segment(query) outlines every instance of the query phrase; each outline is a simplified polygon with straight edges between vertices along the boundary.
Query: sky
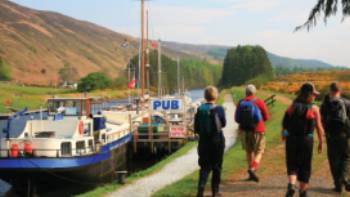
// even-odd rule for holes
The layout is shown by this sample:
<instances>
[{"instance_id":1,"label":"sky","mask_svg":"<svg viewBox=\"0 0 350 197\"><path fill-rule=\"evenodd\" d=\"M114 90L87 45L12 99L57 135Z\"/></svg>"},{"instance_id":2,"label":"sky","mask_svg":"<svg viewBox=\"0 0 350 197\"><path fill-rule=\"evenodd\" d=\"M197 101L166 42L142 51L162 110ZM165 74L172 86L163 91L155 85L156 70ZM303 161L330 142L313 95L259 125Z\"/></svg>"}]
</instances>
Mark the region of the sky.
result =
<instances>
[{"instance_id":1,"label":"sky","mask_svg":"<svg viewBox=\"0 0 350 197\"><path fill-rule=\"evenodd\" d=\"M321 19L317 26L309 31L303 30L294 33L295 27L304 23L311 9L317 0L152 0L146 2L146 6L149 10L150 19L149 32L151 38L172 41L197 44L215 44L229 46L243 45L247 44L263 46L266 50L279 55L296 58L316 59L337 65L350 66L350 18L343 21L340 15L332 17L325 25ZM89 21L116 31L138 37L140 29L140 0L11 0L19 4L36 9L54 11L82 20Z\"/></svg>"}]
</instances>

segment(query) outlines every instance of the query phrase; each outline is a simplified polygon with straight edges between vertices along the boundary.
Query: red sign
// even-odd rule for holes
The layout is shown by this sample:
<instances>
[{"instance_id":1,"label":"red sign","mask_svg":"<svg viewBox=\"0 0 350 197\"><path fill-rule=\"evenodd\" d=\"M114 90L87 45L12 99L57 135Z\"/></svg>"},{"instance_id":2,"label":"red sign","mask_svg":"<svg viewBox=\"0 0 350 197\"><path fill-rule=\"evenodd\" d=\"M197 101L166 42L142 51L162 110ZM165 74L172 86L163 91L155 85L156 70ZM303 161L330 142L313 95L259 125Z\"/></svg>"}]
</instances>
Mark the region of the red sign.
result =
<instances>
[{"instance_id":1,"label":"red sign","mask_svg":"<svg viewBox=\"0 0 350 197\"><path fill-rule=\"evenodd\" d=\"M185 127L183 126L171 126L170 129L169 134L169 138L186 138L186 134Z\"/></svg>"}]
</instances>

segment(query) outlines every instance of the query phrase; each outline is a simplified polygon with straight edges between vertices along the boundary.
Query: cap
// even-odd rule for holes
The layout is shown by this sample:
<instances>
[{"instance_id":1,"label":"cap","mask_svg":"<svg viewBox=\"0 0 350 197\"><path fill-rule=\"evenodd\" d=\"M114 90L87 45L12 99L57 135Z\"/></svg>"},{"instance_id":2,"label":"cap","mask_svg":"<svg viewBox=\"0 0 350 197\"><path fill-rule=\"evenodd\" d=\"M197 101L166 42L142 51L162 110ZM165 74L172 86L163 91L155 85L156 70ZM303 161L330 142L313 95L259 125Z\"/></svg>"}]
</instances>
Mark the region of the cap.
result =
<instances>
[{"instance_id":1,"label":"cap","mask_svg":"<svg viewBox=\"0 0 350 197\"><path fill-rule=\"evenodd\" d=\"M247 85L246 90L246 94L248 95L255 94L257 90L256 91L256 87L252 84L248 84L250 85Z\"/></svg>"},{"instance_id":2,"label":"cap","mask_svg":"<svg viewBox=\"0 0 350 197\"><path fill-rule=\"evenodd\" d=\"M330 87L330 91L333 92L337 92L341 90L340 85L336 82L332 82L334 83L331 83Z\"/></svg>"},{"instance_id":3,"label":"cap","mask_svg":"<svg viewBox=\"0 0 350 197\"><path fill-rule=\"evenodd\" d=\"M301 86L300 91L301 94L311 93L317 96L320 94L316 89L313 83L309 82L308 82L306 83L305 83Z\"/></svg>"}]
</instances>

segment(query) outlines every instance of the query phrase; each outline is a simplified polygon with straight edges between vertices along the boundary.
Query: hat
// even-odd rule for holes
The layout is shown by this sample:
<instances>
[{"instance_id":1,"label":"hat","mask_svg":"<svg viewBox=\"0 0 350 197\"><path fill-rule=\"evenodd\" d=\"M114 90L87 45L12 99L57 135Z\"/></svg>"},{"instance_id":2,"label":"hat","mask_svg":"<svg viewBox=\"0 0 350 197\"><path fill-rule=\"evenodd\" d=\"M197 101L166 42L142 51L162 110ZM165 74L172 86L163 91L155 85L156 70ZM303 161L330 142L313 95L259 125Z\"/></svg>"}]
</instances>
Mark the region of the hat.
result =
<instances>
[{"instance_id":1,"label":"hat","mask_svg":"<svg viewBox=\"0 0 350 197\"><path fill-rule=\"evenodd\" d=\"M306 83L305 83L301 86L300 90L300 94L306 94L311 93L317 96L320 94L316 89L313 83L309 82Z\"/></svg>"},{"instance_id":2,"label":"hat","mask_svg":"<svg viewBox=\"0 0 350 197\"><path fill-rule=\"evenodd\" d=\"M336 82L332 82L334 83L331 83L330 87L330 91L333 92L339 92L341 90L340 85Z\"/></svg>"},{"instance_id":3,"label":"hat","mask_svg":"<svg viewBox=\"0 0 350 197\"><path fill-rule=\"evenodd\" d=\"M248 84L250 85L247 85L246 90L246 95L250 95L255 94L257 90L256 91L256 87L252 84Z\"/></svg>"}]
</instances>

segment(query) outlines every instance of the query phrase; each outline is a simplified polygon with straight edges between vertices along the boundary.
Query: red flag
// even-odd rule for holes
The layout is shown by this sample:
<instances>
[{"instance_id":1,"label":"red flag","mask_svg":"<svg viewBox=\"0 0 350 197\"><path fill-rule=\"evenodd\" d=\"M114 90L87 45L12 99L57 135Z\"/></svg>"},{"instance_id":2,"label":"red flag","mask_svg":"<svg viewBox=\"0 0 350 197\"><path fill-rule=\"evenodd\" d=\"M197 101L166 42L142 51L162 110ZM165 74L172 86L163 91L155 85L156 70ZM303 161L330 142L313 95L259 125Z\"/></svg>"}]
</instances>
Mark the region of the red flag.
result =
<instances>
[{"instance_id":1,"label":"red flag","mask_svg":"<svg viewBox=\"0 0 350 197\"><path fill-rule=\"evenodd\" d=\"M157 49L158 47L158 42L156 41L151 41L151 46L153 49Z\"/></svg>"},{"instance_id":2,"label":"red flag","mask_svg":"<svg viewBox=\"0 0 350 197\"><path fill-rule=\"evenodd\" d=\"M136 84L136 80L134 79L128 83L128 88L130 89L134 89Z\"/></svg>"}]
</instances>

